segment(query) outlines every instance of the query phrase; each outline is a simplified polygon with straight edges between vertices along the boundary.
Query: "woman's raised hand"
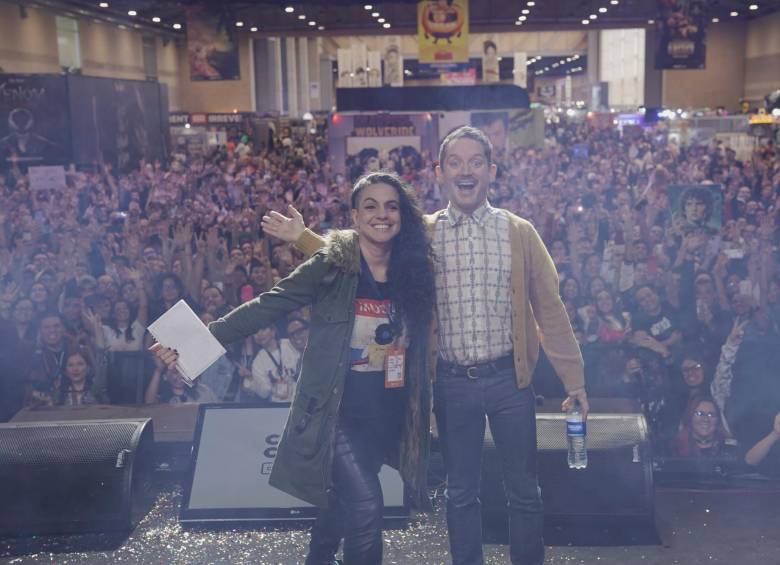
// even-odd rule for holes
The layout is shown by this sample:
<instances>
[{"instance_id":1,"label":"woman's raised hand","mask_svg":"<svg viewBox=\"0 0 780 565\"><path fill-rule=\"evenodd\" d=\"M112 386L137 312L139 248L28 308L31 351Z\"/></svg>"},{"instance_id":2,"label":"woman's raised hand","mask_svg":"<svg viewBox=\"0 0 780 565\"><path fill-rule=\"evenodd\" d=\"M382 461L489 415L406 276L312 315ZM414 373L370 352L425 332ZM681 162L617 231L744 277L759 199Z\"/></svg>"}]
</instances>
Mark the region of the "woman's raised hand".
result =
<instances>
[{"instance_id":1,"label":"woman's raised hand","mask_svg":"<svg viewBox=\"0 0 780 565\"><path fill-rule=\"evenodd\" d=\"M261 225L265 233L269 234L288 243L294 243L299 238L306 228L303 217L299 211L290 204L287 208L290 217L286 217L278 212L272 211L267 215L262 216Z\"/></svg>"},{"instance_id":2,"label":"woman's raised hand","mask_svg":"<svg viewBox=\"0 0 780 565\"><path fill-rule=\"evenodd\" d=\"M155 343L148 349L153 353L160 362L170 370L174 370L176 367L176 363L178 359L178 353L174 350L163 346L159 343Z\"/></svg>"}]
</instances>

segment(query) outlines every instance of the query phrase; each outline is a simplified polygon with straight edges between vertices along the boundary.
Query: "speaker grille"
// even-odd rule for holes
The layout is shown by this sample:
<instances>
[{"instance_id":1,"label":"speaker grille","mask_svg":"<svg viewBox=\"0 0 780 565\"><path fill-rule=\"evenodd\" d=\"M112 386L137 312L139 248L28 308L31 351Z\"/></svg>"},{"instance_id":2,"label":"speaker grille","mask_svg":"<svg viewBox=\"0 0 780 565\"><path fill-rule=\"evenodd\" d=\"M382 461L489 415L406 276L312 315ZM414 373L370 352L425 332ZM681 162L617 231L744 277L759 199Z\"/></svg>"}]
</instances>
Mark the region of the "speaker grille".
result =
<instances>
[{"instance_id":1,"label":"speaker grille","mask_svg":"<svg viewBox=\"0 0 780 565\"><path fill-rule=\"evenodd\" d=\"M640 415L632 414L590 414L587 421L587 449L613 449L632 446L644 442L647 438L647 431L644 420ZM565 414L537 414L536 422L537 428L537 446L540 451L559 451L568 449L565 425ZM488 426L484 444L486 448L496 448Z\"/></svg>"},{"instance_id":2,"label":"speaker grille","mask_svg":"<svg viewBox=\"0 0 780 565\"><path fill-rule=\"evenodd\" d=\"M131 445L131 438L138 428L138 423L101 423L63 423L57 426L5 425L0 436L0 465L30 465L89 464L109 462L115 461L119 452Z\"/></svg>"}]
</instances>

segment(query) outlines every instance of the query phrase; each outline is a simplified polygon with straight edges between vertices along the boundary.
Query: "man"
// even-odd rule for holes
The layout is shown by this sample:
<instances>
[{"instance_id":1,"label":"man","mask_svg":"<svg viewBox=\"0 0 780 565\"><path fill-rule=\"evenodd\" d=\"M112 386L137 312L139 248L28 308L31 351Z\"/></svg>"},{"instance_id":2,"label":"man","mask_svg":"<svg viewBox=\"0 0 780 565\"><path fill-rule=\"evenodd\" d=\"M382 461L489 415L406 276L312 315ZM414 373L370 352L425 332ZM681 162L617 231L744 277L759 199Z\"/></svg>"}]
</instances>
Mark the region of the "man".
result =
<instances>
[{"instance_id":1,"label":"man","mask_svg":"<svg viewBox=\"0 0 780 565\"><path fill-rule=\"evenodd\" d=\"M496 174L491 142L482 131L466 125L450 133L441 144L436 175L451 199L448 208L425 217L435 254L437 323L432 363L435 368L434 407L447 473L447 519L453 565L483 564L479 491L485 416L489 419L494 441L501 455L510 516L510 556L515 565L541 565L544 559L542 502L537 480L535 398L530 385L541 337L548 357L568 392L564 410L578 400L586 417L589 407L585 390L582 357L559 293L555 266L537 232L529 222L487 203L488 189ZM314 253L323 241L310 231L304 231L300 215L292 208L293 220L274 213L263 218L263 230L282 239L297 238L296 245L307 253Z\"/></svg>"}]
</instances>

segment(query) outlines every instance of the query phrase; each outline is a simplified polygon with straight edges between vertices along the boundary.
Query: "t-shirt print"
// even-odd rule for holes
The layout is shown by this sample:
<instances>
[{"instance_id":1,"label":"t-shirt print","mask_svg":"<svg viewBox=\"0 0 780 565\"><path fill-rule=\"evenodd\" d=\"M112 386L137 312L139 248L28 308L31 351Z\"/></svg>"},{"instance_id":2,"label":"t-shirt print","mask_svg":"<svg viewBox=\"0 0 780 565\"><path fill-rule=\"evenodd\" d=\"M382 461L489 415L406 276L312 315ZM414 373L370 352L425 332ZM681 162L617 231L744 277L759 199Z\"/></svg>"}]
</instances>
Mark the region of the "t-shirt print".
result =
<instances>
[{"instance_id":1,"label":"t-shirt print","mask_svg":"<svg viewBox=\"0 0 780 565\"><path fill-rule=\"evenodd\" d=\"M355 324L351 339L351 370L357 372L371 372L384 371L385 358L387 349L392 343L392 337L390 333L388 312L390 307L390 300L379 300L363 298L355 298ZM386 328L379 328L385 324Z\"/></svg>"}]
</instances>

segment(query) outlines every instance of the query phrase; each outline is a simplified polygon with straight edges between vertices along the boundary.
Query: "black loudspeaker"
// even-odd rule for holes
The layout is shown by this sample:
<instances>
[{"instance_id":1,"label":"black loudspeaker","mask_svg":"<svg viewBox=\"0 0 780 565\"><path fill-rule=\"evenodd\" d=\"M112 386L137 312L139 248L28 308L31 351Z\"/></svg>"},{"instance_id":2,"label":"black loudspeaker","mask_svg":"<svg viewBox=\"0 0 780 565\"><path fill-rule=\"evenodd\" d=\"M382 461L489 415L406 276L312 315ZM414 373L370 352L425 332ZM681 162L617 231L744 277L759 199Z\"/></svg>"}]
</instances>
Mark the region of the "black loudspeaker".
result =
<instances>
[{"instance_id":1,"label":"black loudspeaker","mask_svg":"<svg viewBox=\"0 0 780 565\"><path fill-rule=\"evenodd\" d=\"M13 535L130 530L134 485L147 478L152 464L151 452L153 437L151 419L137 420L102 420L14 423L0 425L0 534Z\"/></svg>"},{"instance_id":2,"label":"black loudspeaker","mask_svg":"<svg viewBox=\"0 0 780 565\"><path fill-rule=\"evenodd\" d=\"M569 469L567 461L567 440L565 426L565 413L541 413L536 416L539 478L544 506L545 517L548 521L580 519L586 522L602 518L614 521L631 520L652 523L654 518L654 491L652 473L652 457L645 417L640 414L589 414L587 424L588 467L583 470ZM507 514L499 456L488 428L484 444L481 492L483 520L491 523L506 522Z\"/></svg>"}]
</instances>

